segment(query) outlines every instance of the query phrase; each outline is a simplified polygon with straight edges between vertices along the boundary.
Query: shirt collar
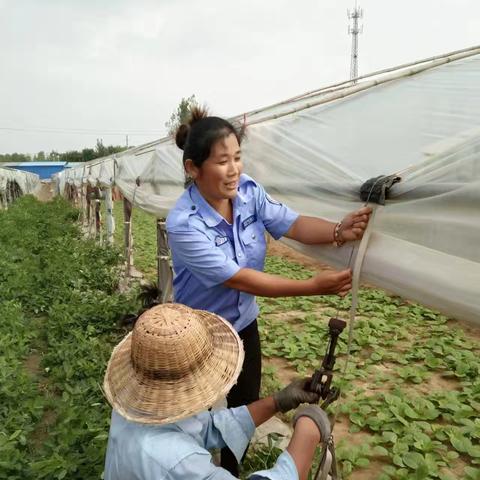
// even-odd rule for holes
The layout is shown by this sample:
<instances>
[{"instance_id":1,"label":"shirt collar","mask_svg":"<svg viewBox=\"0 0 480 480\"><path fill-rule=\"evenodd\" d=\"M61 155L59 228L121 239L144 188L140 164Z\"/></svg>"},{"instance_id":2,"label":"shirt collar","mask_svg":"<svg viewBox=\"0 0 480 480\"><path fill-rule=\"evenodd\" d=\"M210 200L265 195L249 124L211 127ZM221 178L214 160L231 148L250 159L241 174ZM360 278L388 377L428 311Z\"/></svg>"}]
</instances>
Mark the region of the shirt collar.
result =
<instances>
[{"instance_id":1,"label":"shirt collar","mask_svg":"<svg viewBox=\"0 0 480 480\"><path fill-rule=\"evenodd\" d=\"M192 210L197 210L200 214L204 220L208 227L213 227L218 225L225 220L204 198L199 191L196 185L194 183L190 188L190 196L193 202L192 206Z\"/></svg>"},{"instance_id":2,"label":"shirt collar","mask_svg":"<svg viewBox=\"0 0 480 480\"><path fill-rule=\"evenodd\" d=\"M244 195L239 190L237 193L237 195L234 200L234 206L242 207L240 206L246 204L246 199Z\"/></svg>"},{"instance_id":3,"label":"shirt collar","mask_svg":"<svg viewBox=\"0 0 480 480\"><path fill-rule=\"evenodd\" d=\"M227 222L203 197L195 184L190 187L190 196L193 203L191 208L195 207L199 212L207 225L207 226L212 227L219 225L223 221ZM232 203L234 217L239 215L243 218L242 214L245 213L242 207L247 203L244 195L239 190Z\"/></svg>"}]
</instances>

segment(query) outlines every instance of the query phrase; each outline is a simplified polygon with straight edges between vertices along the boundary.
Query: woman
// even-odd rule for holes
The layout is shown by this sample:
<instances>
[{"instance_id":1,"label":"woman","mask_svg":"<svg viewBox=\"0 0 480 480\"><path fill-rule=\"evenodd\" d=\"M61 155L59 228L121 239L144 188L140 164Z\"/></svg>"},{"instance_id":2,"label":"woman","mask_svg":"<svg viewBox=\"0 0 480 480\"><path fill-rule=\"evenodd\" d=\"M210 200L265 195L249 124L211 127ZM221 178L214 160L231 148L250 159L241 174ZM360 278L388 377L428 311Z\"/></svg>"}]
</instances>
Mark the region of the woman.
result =
<instances>
[{"instance_id":1,"label":"woman","mask_svg":"<svg viewBox=\"0 0 480 480\"><path fill-rule=\"evenodd\" d=\"M240 135L228 121L217 117L208 117L205 111L194 109L188 123L180 126L176 135L176 143L183 151L183 162L185 170L192 183L181 196L167 217L167 231L173 260L175 301L199 309L211 311L227 319L239 333L245 347L245 358L241 375L227 397L228 406L233 407L253 402L259 398L261 374L261 350L256 319L259 312L255 299L256 295L269 297L329 294L346 295L351 287L351 270L323 272L307 280L293 280L263 272L266 251L265 230L276 239L284 236L306 244L327 244L333 242L338 245L361 238L368 222L370 209L364 208L348 215L338 224L321 219L298 215L293 210L269 197L261 185L242 172ZM222 466L233 474L238 475L236 460L231 453L222 451Z\"/></svg>"}]
</instances>

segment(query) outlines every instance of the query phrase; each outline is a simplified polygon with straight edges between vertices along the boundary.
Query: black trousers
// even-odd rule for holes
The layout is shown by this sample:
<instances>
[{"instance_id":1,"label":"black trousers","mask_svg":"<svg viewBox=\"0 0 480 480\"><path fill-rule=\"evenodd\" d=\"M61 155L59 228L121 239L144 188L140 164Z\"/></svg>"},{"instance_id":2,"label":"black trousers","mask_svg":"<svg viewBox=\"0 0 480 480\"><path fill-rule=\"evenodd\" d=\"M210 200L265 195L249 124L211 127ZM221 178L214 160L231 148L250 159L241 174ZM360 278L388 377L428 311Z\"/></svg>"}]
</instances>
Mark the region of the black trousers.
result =
<instances>
[{"instance_id":1,"label":"black trousers","mask_svg":"<svg viewBox=\"0 0 480 480\"><path fill-rule=\"evenodd\" d=\"M238 378L237 384L232 388L227 396L227 404L229 408L236 407L249 404L259 399L261 379L261 348L257 322L256 320L239 333L244 345L245 356L242 370ZM232 452L227 447L221 450L221 466L235 476L239 476L238 462Z\"/></svg>"}]
</instances>

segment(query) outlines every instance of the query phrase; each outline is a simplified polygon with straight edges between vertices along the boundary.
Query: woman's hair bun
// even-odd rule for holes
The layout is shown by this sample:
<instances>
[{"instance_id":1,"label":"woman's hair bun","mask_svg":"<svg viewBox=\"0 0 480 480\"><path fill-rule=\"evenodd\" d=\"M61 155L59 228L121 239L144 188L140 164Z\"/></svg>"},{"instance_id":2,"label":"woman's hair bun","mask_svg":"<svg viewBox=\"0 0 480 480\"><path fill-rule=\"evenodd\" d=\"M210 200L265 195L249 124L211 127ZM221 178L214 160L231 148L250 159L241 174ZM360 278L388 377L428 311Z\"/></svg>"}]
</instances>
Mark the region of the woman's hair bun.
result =
<instances>
[{"instance_id":1,"label":"woman's hair bun","mask_svg":"<svg viewBox=\"0 0 480 480\"><path fill-rule=\"evenodd\" d=\"M197 122L208 116L208 112L206 108L195 105L190 108L189 116L186 122L180 125L177 130L175 136L175 140L176 144L180 149L184 150L185 144L187 140L188 135L192 126Z\"/></svg>"},{"instance_id":2,"label":"woman's hair bun","mask_svg":"<svg viewBox=\"0 0 480 480\"><path fill-rule=\"evenodd\" d=\"M195 123L204 118L208 117L208 111L205 107L201 107L197 105L193 105L190 110L190 116L188 122L191 126Z\"/></svg>"},{"instance_id":3,"label":"woman's hair bun","mask_svg":"<svg viewBox=\"0 0 480 480\"><path fill-rule=\"evenodd\" d=\"M176 132L175 137L175 141L177 146L182 150L184 150L184 148L190 129L190 125L188 124L184 124L180 125Z\"/></svg>"}]
</instances>

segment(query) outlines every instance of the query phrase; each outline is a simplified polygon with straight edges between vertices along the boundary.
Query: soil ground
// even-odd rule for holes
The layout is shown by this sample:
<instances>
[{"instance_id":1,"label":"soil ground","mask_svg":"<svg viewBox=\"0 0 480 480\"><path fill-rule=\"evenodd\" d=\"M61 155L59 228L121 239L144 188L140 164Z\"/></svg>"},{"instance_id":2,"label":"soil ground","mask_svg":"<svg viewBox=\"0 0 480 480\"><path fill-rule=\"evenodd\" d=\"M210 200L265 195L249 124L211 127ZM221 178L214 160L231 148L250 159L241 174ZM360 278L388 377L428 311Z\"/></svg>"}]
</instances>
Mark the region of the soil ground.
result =
<instances>
[{"instance_id":1,"label":"soil ground","mask_svg":"<svg viewBox=\"0 0 480 480\"><path fill-rule=\"evenodd\" d=\"M35 197L40 201L45 202L50 201L53 197L53 190L52 192L53 187L51 183L49 182L42 181L40 189L36 192Z\"/></svg>"}]
</instances>

